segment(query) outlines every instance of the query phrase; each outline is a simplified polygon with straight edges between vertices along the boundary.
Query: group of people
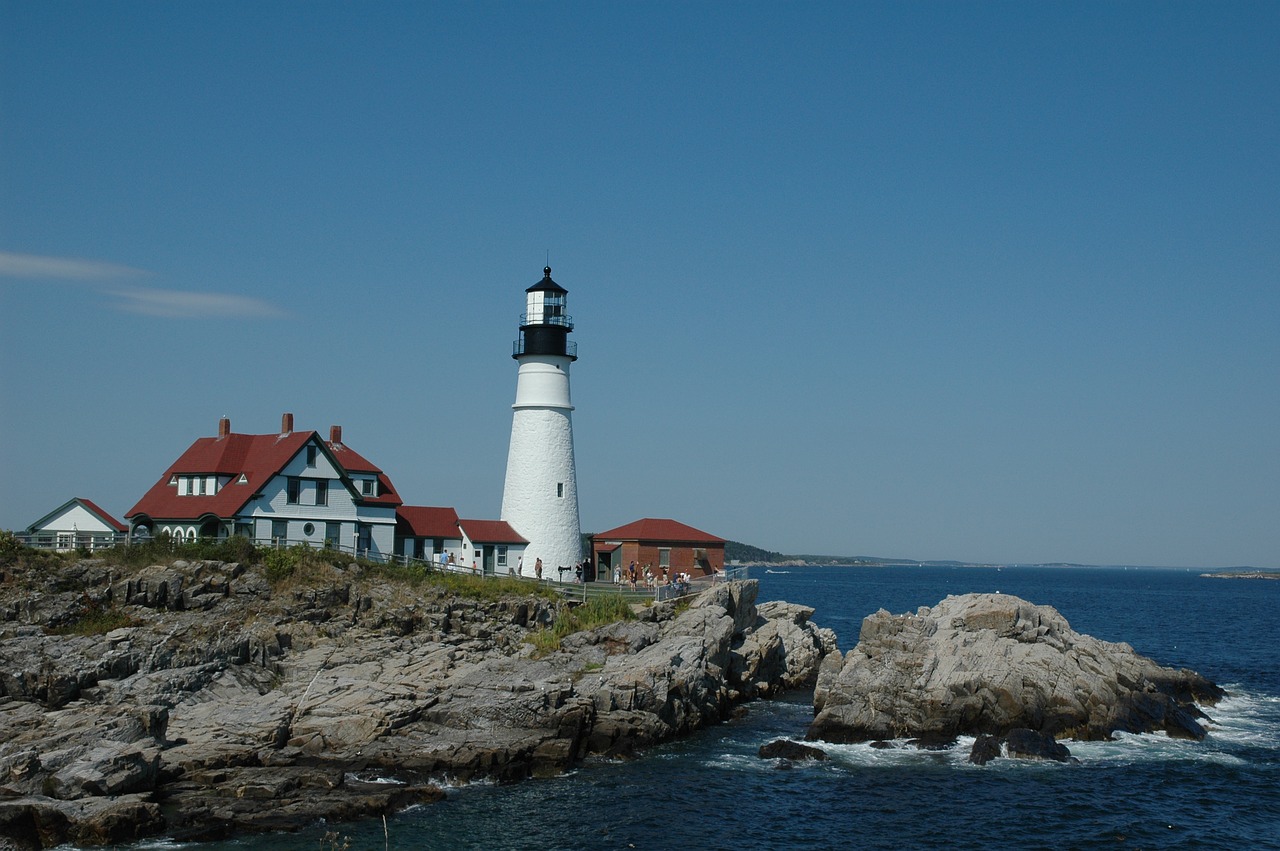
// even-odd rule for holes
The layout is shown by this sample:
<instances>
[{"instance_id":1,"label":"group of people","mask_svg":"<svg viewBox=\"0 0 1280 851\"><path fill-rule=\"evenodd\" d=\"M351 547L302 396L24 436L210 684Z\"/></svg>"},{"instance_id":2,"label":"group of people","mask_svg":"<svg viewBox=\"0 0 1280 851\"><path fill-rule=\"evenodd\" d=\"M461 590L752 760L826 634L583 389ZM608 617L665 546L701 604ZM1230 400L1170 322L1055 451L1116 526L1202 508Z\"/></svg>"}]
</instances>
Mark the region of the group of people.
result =
<instances>
[{"instance_id":1,"label":"group of people","mask_svg":"<svg viewBox=\"0 0 1280 851\"><path fill-rule=\"evenodd\" d=\"M618 587L626 583L631 591L638 590L642 587L647 590L662 586L670 586L682 594L689 590L691 577L687 572L681 572L672 574L666 566L662 567L659 573L654 571L652 564L645 564L642 568L633 559L625 569L620 564L614 567L613 581Z\"/></svg>"}]
</instances>

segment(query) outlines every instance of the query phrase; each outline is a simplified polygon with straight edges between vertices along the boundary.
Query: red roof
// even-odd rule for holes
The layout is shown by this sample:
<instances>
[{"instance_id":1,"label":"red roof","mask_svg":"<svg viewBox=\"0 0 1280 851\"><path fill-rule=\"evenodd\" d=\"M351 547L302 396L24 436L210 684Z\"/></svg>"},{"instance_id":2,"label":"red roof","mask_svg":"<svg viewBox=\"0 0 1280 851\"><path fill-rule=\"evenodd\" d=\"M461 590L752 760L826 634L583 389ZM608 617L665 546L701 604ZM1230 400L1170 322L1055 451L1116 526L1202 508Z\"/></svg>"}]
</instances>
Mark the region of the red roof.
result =
<instances>
[{"instance_id":1,"label":"red roof","mask_svg":"<svg viewBox=\"0 0 1280 851\"><path fill-rule=\"evenodd\" d=\"M464 520L458 522L471 542L528 544L528 541L518 534L506 521L496 520Z\"/></svg>"},{"instance_id":2,"label":"red roof","mask_svg":"<svg viewBox=\"0 0 1280 851\"><path fill-rule=\"evenodd\" d=\"M199 438L172 464L134 507L124 517L146 515L154 519L197 519L210 514L224 519L236 516L255 494L313 439L325 447L342 472L376 473L379 483L378 497L355 495L359 503L398 506L401 502L387 476L360 455L342 445L323 441L315 430L282 434L250 435L232 433L222 437ZM215 475L232 477L216 494L179 496L176 488L168 483L174 476Z\"/></svg>"},{"instance_id":3,"label":"red roof","mask_svg":"<svg viewBox=\"0 0 1280 851\"><path fill-rule=\"evenodd\" d=\"M390 480L382 470L346 445L339 442L325 441L325 445L340 468L348 473L375 473L379 483L377 496L361 496L360 501L367 504L400 506L402 502Z\"/></svg>"},{"instance_id":4,"label":"red roof","mask_svg":"<svg viewBox=\"0 0 1280 851\"><path fill-rule=\"evenodd\" d=\"M100 519L120 532L124 532L128 531L128 526L120 521L113 517L93 502L87 499L81 498L75 498L79 502Z\"/></svg>"},{"instance_id":5,"label":"red roof","mask_svg":"<svg viewBox=\"0 0 1280 851\"><path fill-rule=\"evenodd\" d=\"M456 539L460 537L458 516L454 508L442 507L402 506L396 510L396 533L402 536L413 537Z\"/></svg>"},{"instance_id":6,"label":"red roof","mask_svg":"<svg viewBox=\"0 0 1280 851\"><path fill-rule=\"evenodd\" d=\"M596 533L592 537L597 540L609 539L648 542L660 542L702 544L725 544L726 540L671 519L645 518L608 531Z\"/></svg>"}]
</instances>

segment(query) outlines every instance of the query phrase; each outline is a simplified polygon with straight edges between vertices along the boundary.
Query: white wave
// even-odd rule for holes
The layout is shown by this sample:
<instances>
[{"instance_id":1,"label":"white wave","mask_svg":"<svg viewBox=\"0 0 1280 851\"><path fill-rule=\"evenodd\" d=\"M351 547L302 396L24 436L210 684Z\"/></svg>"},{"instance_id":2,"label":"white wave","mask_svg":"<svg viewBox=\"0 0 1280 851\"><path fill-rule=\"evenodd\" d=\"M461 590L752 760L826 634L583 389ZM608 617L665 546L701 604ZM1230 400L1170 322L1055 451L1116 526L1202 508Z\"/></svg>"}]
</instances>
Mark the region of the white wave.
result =
<instances>
[{"instance_id":1,"label":"white wave","mask_svg":"<svg viewBox=\"0 0 1280 851\"><path fill-rule=\"evenodd\" d=\"M1206 723L1210 738L1233 744L1280 750L1280 696L1254 694L1231 686L1228 696L1214 706L1203 709L1211 720Z\"/></svg>"},{"instance_id":2,"label":"white wave","mask_svg":"<svg viewBox=\"0 0 1280 851\"><path fill-rule=\"evenodd\" d=\"M1069 740L1064 742L1074 756L1082 762L1095 763L1129 764L1154 762L1193 761L1233 765L1246 764L1244 760L1219 748L1208 738L1201 741L1172 738L1163 733L1151 733L1137 734L1116 732L1112 741L1081 741Z\"/></svg>"},{"instance_id":3,"label":"white wave","mask_svg":"<svg viewBox=\"0 0 1280 851\"><path fill-rule=\"evenodd\" d=\"M345 782L354 782L366 784L401 786L407 785L405 782L397 779L378 776L361 776L358 774L349 772L344 775Z\"/></svg>"},{"instance_id":4,"label":"white wave","mask_svg":"<svg viewBox=\"0 0 1280 851\"><path fill-rule=\"evenodd\" d=\"M906 738L889 740L890 747L875 747L869 742L842 744L815 742L805 742L823 750L834 763L862 767L916 766L927 763L966 764L974 741L974 737L959 737L954 744L944 749L919 749Z\"/></svg>"},{"instance_id":5,"label":"white wave","mask_svg":"<svg viewBox=\"0 0 1280 851\"><path fill-rule=\"evenodd\" d=\"M702 764L709 769L722 770L734 773L741 772L771 772L776 770L777 760L763 759L754 754L738 753L723 753L707 758Z\"/></svg>"},{"instance_id":6,"label":"white wave","mask_svg":"<svg viewBox=\"0 0 1280 851\"><path fill-rule=\"evenodd\" d=\"M466 790L470 788L498 786L497 781L492 778L486 777L477 778L464 781L447 775L433 780L434 784L441 788L447 794Z\"/></svg>"}]
</instances>

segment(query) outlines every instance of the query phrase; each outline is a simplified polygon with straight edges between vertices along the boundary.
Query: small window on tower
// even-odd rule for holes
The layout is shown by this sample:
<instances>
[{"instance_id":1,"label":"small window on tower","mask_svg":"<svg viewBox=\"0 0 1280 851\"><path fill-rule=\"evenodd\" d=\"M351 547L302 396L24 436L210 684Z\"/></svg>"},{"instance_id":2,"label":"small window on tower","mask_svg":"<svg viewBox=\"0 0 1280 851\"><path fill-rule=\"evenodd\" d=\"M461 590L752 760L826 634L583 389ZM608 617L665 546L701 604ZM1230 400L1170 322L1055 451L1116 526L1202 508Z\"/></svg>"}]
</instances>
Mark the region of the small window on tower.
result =
<instances>
[{"instance_id":1,"label":"small window on tower","mask_svg":"<svg viewBox=\"0 0 1280 851\"><path fill-rule=\"evenodd\" d=\"M564 494L564 483L557 483L557 498L563 498Z\"/></svg>"}]
</instances>

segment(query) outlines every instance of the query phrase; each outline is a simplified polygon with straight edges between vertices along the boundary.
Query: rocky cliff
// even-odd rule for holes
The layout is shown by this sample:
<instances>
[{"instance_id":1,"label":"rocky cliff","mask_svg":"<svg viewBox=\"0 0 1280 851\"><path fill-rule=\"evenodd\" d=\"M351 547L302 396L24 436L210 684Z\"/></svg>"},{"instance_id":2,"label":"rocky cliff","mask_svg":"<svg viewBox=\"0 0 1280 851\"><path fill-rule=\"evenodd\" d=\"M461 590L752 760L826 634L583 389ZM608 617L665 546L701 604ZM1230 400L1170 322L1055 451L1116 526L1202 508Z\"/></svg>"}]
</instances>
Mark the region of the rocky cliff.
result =
<instances>
[{"instance_id":1,"label":"rocky cliff","mask_svg":"<svg viewBox=\"0 0 1280 851\"><path fill-rule=\"evenodd\" d=\"M1203 738L1202 714L1195 704L1213 704L1225 693L1193 671L1168 669L1136 653L1128 644L1107 642L1074 631L1057 610L1003 594L971 594L948 597L936 606L897 616L882 610L864 619L857 646L842 657L832 653L823 660L815 692L815 719L808 734L809 739L844 742L916 737L926 740L948 739L963 734L1005 736L1016 730L1081 740L1109 738L1115 731L1140 732L1163 731L1174 737Z\"/></svg>"},{"instance_id":2,"label":"rocky cliff","mask_svg":"<svg viewBox=\"0 0 1280 851\"><path fill-rule=\"evenodd\" d=\"M756 604L757 585L750 581L721 584L679 608L669 603L643 608L637 618L566 636L558 649L538 657L528 640L533 632L552 623L565 603L534 595L478 600L365 575L359 566L320 569L308 582L269 583L261 568L217 562L181 562L129 572L88 560L42 576L8 574L0 587L0 834L25 847L108 843L159 833L181 838L211 838L244 831L286 829L322 817L332 820L381 813L440 797L435 781L490 777L505 782L560 773L588 754L623 755L726 718L734 704L812 680L822 656L835 650L835 635L808 622L813 610L788 604ZM53 635L48 632L108 610L125 624L101 634Z\"/></svg>"}]
</instances>

